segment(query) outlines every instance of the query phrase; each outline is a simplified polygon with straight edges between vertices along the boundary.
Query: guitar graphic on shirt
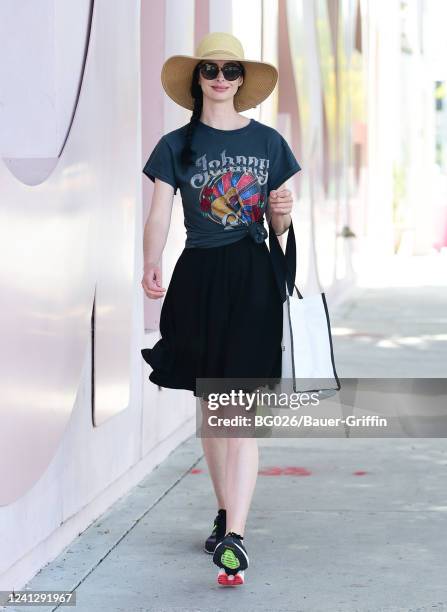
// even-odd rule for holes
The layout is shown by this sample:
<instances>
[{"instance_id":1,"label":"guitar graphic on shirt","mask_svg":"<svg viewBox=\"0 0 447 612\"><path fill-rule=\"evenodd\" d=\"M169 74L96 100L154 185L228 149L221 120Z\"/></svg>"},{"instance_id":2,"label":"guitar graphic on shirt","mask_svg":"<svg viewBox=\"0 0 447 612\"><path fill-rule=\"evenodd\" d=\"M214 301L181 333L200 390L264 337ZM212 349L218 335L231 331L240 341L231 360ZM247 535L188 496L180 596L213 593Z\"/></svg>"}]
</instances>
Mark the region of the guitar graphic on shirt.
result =
<instances>
[{"instance_id":1,"label":"guitar graphic on shirt","mask_svg":"<svg viewBox=\"0 0 447 612\"><path fill-rule=\"evenodd\" d=\"M210 218L214 221L220 223L225 226L224 229L228 230L235 226L242 224L247 225L253 221L257 221L262 213L264 198L261 192L258 180L252 174L246 173L242 175L227 172L226 174L218 178L215 185L211 188L209 187L207 193L214 195L217 187L218 190L215 198L208 200L209 205ZM230 181L231 185L222 193L225 184ZM244 182L239 188L239 182ZM250 181L246 182L248 176ZM236 181L236 185L232 184Z\"/></svg>"}]
</instances>

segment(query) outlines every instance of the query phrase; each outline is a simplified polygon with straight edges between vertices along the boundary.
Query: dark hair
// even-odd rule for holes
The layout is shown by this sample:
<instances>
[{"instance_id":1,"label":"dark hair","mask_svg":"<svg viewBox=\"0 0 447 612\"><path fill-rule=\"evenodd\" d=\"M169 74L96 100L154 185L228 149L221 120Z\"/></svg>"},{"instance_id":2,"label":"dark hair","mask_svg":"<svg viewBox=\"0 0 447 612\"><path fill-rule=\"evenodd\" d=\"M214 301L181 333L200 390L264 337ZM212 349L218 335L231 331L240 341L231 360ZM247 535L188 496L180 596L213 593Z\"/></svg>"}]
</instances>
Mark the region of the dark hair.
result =
<instances>
[{"instance_id":1,"label":"dark hair","mask_svg":"<svg viewBox=\"0 0 447 612\"><path fill-rule=\"evenodd\" d=\"M195 128L199 121L202 112L203 102L203 94L202 89L199 83L199 74L201 62L199 60L193 71L190 87L190 92L194 102L194 106L186 134L185 143L181 153L181 163L185 166L193 163L193 157L192 140ZM242 63L240 64L242 71L242 76L245 77L245 69Z\"/></svg>"}]
</instances>

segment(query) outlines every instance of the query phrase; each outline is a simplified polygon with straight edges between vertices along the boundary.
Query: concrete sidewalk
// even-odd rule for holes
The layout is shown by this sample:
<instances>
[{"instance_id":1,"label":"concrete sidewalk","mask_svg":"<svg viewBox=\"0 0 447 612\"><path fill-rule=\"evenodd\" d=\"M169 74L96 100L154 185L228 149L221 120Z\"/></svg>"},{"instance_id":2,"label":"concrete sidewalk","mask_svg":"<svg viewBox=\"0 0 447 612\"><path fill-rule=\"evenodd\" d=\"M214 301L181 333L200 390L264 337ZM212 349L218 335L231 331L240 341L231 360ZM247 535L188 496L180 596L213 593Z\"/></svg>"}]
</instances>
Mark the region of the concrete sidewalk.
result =
<instances>
[{"instance_id":1,"label":"concrete sidewalk","mask_svg":"<svg viewBox=\"0 0 447 612\"><path fill-rule=\"evenodd\" d=\"M199 438L192 437L175 451L134 490L118 502L26 586L31 589L61 589L76 590L78 612L197 611L348 611L447 610L445 543L447 508L447 450L443 439L340 439L260 440L260 472L246 531L246 543L251 562L246 574L246 584L233 590L216 585L217 569L203 549L216 510ZM283 467L305 468L281 473Z\"/></svg>"},{"instance_id":2,"label":"concrete sidewalk","mask_svg":"<svg viewBox=\"0 0 447 612\"><path fill-rule=\"evenodd\" d=\"M200 440L194 436L177 449L137 487L119 501L26 586L30 589L61 589L76 590L78 612L197 611L240 611L373 612L447 610L446 534L447 530L447 447L443 438L346 439L342 438L260 439L260 472L244 538L251 559L244 586L230 589L217 586L217 569L202 548L217 510ZM447 290L441 286L361 287L331 313L337 370L340 377L446 376L447 358L445 330Z\"/></svg>"},{"instance_id":3,"label":"concrete sidewalk","mask_svg":"<svg viewBox=\"0 0 447 612\"><path fill-rule=\"evenodd\" d=\"M384 378L447 378L447 255L422 256L386 258L382 261L371 261L356 286L351 289L346 299L334 308L329 307L337 372L339 376L349 378L373 377Z\"/></svg>"}]
</instances>

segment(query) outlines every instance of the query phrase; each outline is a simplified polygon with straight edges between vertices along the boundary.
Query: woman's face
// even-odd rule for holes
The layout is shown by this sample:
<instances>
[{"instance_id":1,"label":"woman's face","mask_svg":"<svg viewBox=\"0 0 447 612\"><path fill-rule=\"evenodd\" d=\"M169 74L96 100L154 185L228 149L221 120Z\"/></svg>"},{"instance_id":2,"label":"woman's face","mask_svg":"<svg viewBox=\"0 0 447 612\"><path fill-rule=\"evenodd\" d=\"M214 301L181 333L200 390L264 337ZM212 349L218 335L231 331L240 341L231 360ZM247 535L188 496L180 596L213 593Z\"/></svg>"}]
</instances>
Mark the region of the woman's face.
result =
<instances>
[{"instance_id":1,"label":"woman's face","mask_svg":"<svg viewBox=\"0 0 447 612\"><path fill-rule=\"evenodd\" d=\"M233 81L226 80L221 69L215 79L209 80L203 77L199 71L199 81L204 97L206 96L215 102L220 102L227 101L232 99L243 82L243 77L241 76ZM219 68L227 64L233 64L238 62L227 60L214 60L211 62L217 64Z\"/></svg>"}]
</instances>

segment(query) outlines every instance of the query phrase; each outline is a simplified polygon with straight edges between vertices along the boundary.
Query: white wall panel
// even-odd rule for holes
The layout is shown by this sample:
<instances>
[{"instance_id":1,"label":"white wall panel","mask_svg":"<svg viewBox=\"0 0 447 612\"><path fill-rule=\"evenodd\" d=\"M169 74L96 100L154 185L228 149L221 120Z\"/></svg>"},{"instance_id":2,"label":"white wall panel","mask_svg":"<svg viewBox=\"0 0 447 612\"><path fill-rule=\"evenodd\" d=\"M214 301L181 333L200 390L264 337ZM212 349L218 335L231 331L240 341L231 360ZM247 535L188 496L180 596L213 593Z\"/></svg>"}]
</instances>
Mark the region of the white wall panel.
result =
<instances>
[{"instance_id":1,"label":"white wall panel","mask_svg":"<svg viewBox=\"0 0 447 612\"><path fill-rule=\"evenodd\" d=\"M73 124L57 165L47 179L34 186L24 184L11 173L5 163L0 163L0 300L2 311L0 321L0 449L0 589L18 588L121 495L156 465L172 448L192 432L183 411L174 423L157 409L157 387L147 382L149 404L142 405L142 372L143 295L140 283L142 241L141 212L142 161L141 142L139 4L110 0L95 0L90 41L82 86ZM92 380L90 319L96 286L95 372ZM150 447L143 447L144 427L152 426ZM73 26L65 36L85 36L85 30ZM91 391L94 381L95 395L95 428L92 422ZM145 421L142 412L154 414L151 423ZM162 118L154 114L153 122Z\"/></svg>"},{"instance_id":2,"label":"white wall panel","mask_svg":"<svg viewBox=\"0 0 447 612\"><path fill-rule=\"evenodd\" d=\"M75 108L79 89L82 78L83 65L88 42L90 20L91 0L80 0L76 2L69 0L41 0L37 3L30 0L4 0L0 5L0 39L2 43L2 52L0 56L0 80L1 94L0 117L0 152L2 157L23 160L50 158L56 163L67 134ZM13 164L11 168L21 168L30 166L23 164ZM45 173L39 179L47 178ZM23 179L27 182L25 172Z\"/></svg>"}]
</instances>

